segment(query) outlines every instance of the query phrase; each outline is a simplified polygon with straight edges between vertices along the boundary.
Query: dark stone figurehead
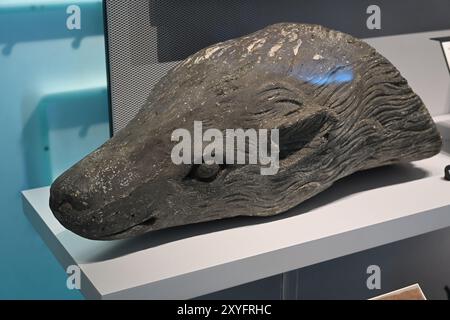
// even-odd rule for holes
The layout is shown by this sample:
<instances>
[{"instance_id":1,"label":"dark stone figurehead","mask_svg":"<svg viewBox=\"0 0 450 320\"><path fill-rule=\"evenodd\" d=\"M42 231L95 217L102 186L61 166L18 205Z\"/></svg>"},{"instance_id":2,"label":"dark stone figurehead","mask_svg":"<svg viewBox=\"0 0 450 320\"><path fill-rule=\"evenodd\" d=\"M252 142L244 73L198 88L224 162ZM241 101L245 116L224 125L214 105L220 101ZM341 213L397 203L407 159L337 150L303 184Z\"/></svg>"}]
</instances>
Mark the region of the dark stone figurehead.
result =
<instances>
[{"instance_id":1,"label":"dark stone figurehead","mask_svg":"<svg viewBox=\"0 0 450 320\"><path fill-rule=\"evenodd\" d=\"M336 181L357 171L404 161L414 161L433 156L441 150L441 138L425 106L393 65L367 44L351 36L316 25L285 23L273 25L244 37L217 44L194 54L169 72L156 86L137 116L113 138L59 177L51 187L50 206L56 217L66 228L84 237L92 239L110 239L130 237L154 230L236 216L269 216L285 212L329 187ZM279 129L279 172L274 175L261 175L260 166L251 164L218 166L174 164L171 158L173 131L180 128L192 131L194 121L202 121L204 128Z\"/></svg>"}]
</instances>

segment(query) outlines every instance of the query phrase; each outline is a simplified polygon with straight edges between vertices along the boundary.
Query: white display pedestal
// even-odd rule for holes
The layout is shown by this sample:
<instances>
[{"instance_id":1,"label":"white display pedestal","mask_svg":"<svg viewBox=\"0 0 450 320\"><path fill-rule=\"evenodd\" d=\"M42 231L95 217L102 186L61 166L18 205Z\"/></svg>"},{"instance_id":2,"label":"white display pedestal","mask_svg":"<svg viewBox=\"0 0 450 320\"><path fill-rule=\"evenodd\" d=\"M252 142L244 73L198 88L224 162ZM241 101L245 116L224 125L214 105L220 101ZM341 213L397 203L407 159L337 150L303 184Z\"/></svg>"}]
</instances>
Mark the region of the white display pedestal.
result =
<instances>
[{"instance_id":1,"label":"white display pedestal","mask_svg":"<svg viewBox=\"0 0 450 320\"><path fill-rule=\"evenodd\" d=\"M450 226L450 182L443 180L444 167L450 164L450 156L445 151L433 158L413 163L376 169L356 174L336 183L333 187L289 212L272 218L237 218L153 232L135 239L105 242L86 240L64 229L53 216L48 206L49 188L23 191L24 206L26 214L63 266L76 265L80 267L83 277L81 292L88 298L105 299L183 299L192 298L350 254L422 234ZM444 126L440 130L445 133L445 121L450 124L448 116L442 118Z\"/></svg>"}]
</instances>

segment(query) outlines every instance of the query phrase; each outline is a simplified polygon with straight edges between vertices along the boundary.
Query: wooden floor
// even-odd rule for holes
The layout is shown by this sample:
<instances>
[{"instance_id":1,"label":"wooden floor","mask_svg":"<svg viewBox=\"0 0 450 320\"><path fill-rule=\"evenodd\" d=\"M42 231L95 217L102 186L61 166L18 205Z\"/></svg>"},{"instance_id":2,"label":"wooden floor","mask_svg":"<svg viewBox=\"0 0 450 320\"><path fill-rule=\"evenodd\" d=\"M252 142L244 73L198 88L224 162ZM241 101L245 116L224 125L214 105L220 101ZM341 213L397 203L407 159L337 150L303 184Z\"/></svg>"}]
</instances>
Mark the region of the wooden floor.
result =
<instances>
[{"instance_id":1,"label":"wooden floor","mask_svg":"<svg viewBox=\"0 0 450 320\"><path fill-rule=\"evenodd\" d=\"M416 284L411 286L398 290L376 297L370 300L426 300L426 298L423 293L419 285L417 284Z\"/></svg>"}]
</instances>

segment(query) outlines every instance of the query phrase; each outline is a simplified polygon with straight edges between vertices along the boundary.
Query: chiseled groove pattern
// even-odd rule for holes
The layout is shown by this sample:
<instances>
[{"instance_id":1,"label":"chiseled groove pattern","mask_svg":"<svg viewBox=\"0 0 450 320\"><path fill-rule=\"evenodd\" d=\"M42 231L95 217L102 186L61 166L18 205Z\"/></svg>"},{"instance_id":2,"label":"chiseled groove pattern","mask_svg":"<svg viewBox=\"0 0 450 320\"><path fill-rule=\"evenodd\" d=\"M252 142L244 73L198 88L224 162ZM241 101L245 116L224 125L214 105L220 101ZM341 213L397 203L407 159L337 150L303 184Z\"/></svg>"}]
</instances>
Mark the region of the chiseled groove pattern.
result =
<instances>
[{"instance_id":1,"label":"chiseled groove pattern","mask_svg":"<svg viewBox=\"0 0 450 320\"><path fill-rule=\"evenodd\" d=\"M329 143L339 145L339 150L334 154L325 152L316 164L309 164L307 173L298 168L273 179L276 199L255 188L249 188L253 192L245 195L239 192L239 198L224 196L226 205L231 205L240 199L254 197L254 202L261 211L258 215L264 215L265 209L269 212L277 205L280 212L301 202L330 186L333 182L354 172L368 168L396 162L401 158L407 160L421 157L416 154L422 153L423 157L436 153L435 146L435 138L432 133L433 127L428 116L416 117L417 112L424 112L424 106L421 100L412 90L396 68L372 49L369 56L364 61L363 65L354 65L355 70L359 68L367 71L359 73L361 77L357 83L344 83L333 86L323 84L319 85L313 93L314 100L324 106L333 110L341 121L335 128L336 133ZM411 140L411 133L421 146L423 150L406 149L401 157L392 155L398 153L398 147L405 147ZM299 193L303 189L307 189L314 184L317 190L301 199L291 196ZM406 125L398 126L410 120L415 124L414 128L405 132ZM356 96L350 86L360 86L362 96ZM229 181L228 187L232 188L237 181ZM264 110L263 115L269 115L271 110ZM432 150L427 150L426 146L429 141ZM305 180L305 174L310 177ZM305 185L304 180L310 181ZM255 182L249 181L249 185ZM372 138L373 142L368 141Z\"/></svg>"},{"instance_id":2,"label":"chiseled groove pattern","mask_svg":"<svg viewBox=\"0 0 450 320\"><path fill-rule=\"evenodd\" d=\"M124 238L153 230L235 216L269 216L284 212L328 188L336 181L357 171L394 163L419 160L435 155L440 151L441 139L435 125L422 102L393 65L368 45L348 35L313 25L284 23L271 26L247 36L217 44L197 52L169 72L155 87L137 116L109 142L83 160L57 180L52 187L51 207L59 221L74 232L93 239ZM171 161L171 137L174 130L182 127L192 131L193 121L203 121L203 127L224 130L228 128L280 129L280 170L273 176L261 176L260 165L227 165L219 170L214 180L206 182L191 176L193 166L189 164L178 166Z\"/></svg>"}]
</instances>

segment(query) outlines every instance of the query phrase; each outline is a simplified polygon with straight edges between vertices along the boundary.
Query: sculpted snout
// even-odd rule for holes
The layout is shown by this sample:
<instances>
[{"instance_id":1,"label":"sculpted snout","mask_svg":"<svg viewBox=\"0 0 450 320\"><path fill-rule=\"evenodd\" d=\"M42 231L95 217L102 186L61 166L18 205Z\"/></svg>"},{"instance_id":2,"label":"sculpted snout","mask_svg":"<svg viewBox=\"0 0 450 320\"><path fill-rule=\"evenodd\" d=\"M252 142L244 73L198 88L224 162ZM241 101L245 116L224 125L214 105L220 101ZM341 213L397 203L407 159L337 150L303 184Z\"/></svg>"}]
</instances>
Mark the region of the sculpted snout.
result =
<instances>
[{"instance_id":1,"label":"sculpted snout","mask_svg":"<svg viewBox=\"0 0 450 320\"><path fill-rule=\"evenodd\" d=\"M190 170L186 167L178 167L169 163L166 154L169 147L162 149L162 143L149 139L142 139L142 143L133 145L133 148L119 148L112 146L110 141L71 168L62 175L52 184L50 192L50 207L58 221L66 228L83 237L96 240L103 240L130 237L157 228L159 224L170 225L176 223L163 217L167 203L167 193L174 194L174 183L169 183L170 179L181 180Z\"/></svg>"},{"instance_id":2,"label":"sculpted snout","mask_svg":"<svg viewBox=\"0 0 450 320\"><path fill-rule=\"evenodd\" d=\"M70 230L84 237L96 240L120 238L123 232L132 234L141 227L145 223L147 229L151 229L152 225L156 220L156 211L152 207L153 199L147 199L144 203L139 201L141 194L147 192L158 198L157 192L152 192L153 187L149 187L147 191L142 187L127 191L127 196L111 197L106 201L104 195L110 193L105 185L100 192L89 191L91 185L96 183L85 179L77 179L76 183L73 183L69 180L59 179L51 186L50 206L55 216L61 224ZM72 175L82 176L82 173L68 171L67 175Z\"/></svg>"},{"instance_id":3,"label":"sculpted snout","mask_svg":"<svg viewBox=\"0 0 450 320\"><path fill-rule=\"evenodd\" d=\"M105 220L97 219L98 215L94 214L98 208L98 200L94 198L95 194L89 191L93 182L83 177L83 173L74 171L67 171L66 174L55 181L52 185L50 195L50 207L55 216L62 225L80 235L90 238L94 235L99 235L105 232L107 227ZM77 179L71 180L70 177L77 177Z\"/></svg>"}]
</instances>

